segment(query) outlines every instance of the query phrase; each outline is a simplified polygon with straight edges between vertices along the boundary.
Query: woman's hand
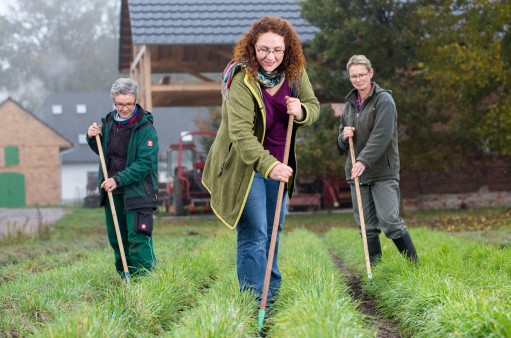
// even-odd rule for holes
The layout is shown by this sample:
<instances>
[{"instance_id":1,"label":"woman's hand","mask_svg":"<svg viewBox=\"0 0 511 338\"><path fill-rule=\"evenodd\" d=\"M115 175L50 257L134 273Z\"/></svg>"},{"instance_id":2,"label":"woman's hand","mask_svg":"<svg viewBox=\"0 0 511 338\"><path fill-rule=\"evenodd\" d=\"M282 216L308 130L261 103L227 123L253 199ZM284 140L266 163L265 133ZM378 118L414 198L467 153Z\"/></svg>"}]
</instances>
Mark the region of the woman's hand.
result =
<instances>
[{"instance_id":1,"label":"woman's hand","mask_svg":"<svg viewBox=\"0 0 511 338\"><path fill-rule=\"evenodd\" d=\"M353 127L344 127L342 134L342 140L345 141L350 138L354 137L355 128Z\"/></svg>"},{"instance_id":2,"label":"woman's hand","mask_svg":"<svg viewBox=\"0 0 511 338\"><path fill-rule=\"evenodd\" d=\"M273 167L269 174L270 179L276 180L287 183L289 179L293 174L293 172L292 168L282 163L280 163Z\"/></svg>"},{"instance_id":3,"label":"woman's hand","mask_svg":"<svg viewBox=\"0 0 511 338\"><path fill-rule=\"evenodd\" d=\"M94 122L88 129L88 134L89 138L93 138L97 135L99 135L101 130L101 126L98 125Z\"/></svg>"},{"instance_id":4,"label":"woman's hand","mask_svg":"<svg viewBox=\"0 0 511 338\"><path fill-rule=\"evenodd\" d=\"M102 182L101 187L102 188L107 192L111 192L115 190L117 186L117 185L116 181L112 178L108 178L108 179Z\"/></svg>"},{"instance_id":5,"label":"woman's hand","mask_svg":"<svg viewBox=\"0 0 511 338\"><path fill-rule=\"evenodd\" d=\"M351 172L352 176L352 179L354 179L361 176L365 170L365 166L362 162L358 161L353 165Z\"/></svg>"},{"instance_id":6,"label":"woman's hand","mask_svg":"<svg viewBox=\"0 0 511 338\"><path fill-rule=\"evenodd\" d=\"M299 121L303 120L303 113L301 104L300 99L287 96L286 97L287 113L295 116L295 121Z\"/></svg>"}]
</instances>

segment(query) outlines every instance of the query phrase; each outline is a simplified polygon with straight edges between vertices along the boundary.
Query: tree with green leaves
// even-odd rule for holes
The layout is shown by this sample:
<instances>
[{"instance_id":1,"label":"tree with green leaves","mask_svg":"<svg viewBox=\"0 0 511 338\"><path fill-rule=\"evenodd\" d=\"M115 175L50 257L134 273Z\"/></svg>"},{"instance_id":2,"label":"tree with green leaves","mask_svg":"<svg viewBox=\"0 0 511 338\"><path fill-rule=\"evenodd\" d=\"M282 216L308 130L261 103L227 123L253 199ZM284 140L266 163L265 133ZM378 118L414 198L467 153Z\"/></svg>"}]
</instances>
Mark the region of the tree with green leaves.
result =
<instances>
[{"instance_id":1,"label":"tree with green leaves","mask_svg":"<svg viewBox=\"0 0 511 338\"><path fill-rule=\"evenodd\" d=\"M445 169L460 163L470 156L488 150L509 155L510 100L510 31L511 13L509 1L499 2L484 0L397 1L380 0L365 2L354 2L346 0L307 0L302 3L303 8L302 15L320 30L307 51L311 67L310 76L323 95L332 101L342 101L351 88L344 65L353 54L364 54L372 61L375 72L374 80L383 87L392 90L397 107L402 168L412 170Z\"/></svg>"},{"instance_id":2,"label":"tree with green leaves","mask_svg":"<svg viewBox=\"0 0 511 338\"><path fill-rule=\"evenodd\" d=\"M487 152L499 154L511 154L511 78L511 1L464 0L460 1L442 1L434 5L422 7L418 13L422 19L435 29L430 29L427 39L422 42L420 56L424 64L423 73L428 82L436 89L430 100L439 103L430 107L451 116L449 124L443 125L442 129L448 129L454 137L462 145L461 149L465 154Z\"/></svg>"},{"instance_id":3,"label":"tree with green leaves","mask_svg":"<svg viewBox=\"0 0 511 338\"><path fill-rule=\"evenodd\" d=\"M347 0L307 0L301 3L303 7L302 16L320 30L306 51L310 65L311 76L318 82L322 93L332 100L342 100L352 87L348 79L346 68L346 63L353 54L363 54L375 62L375 69L379 80L389 81L395 74L396 69L405 68L414 63L419 40L423 34L421 25L417 23L417 10L420 6L419 2L413 1L395 1L381 0L358 2Z\"/></svg>"},{"instance_id":4,"label":"tree with green leaves","mask_svg":"<svg viewBox=\"0 0 511 338\"><path fill-rule=\"evenodd\" d=\"M344 161L341 160L335 140L337 139L339 124L339 117L334 115L333 110L330 105L322 105L319 118L315 123L308 127L299 129L296 142L296 155L298 159L299 167L297 168L300 177L318 177L335 175L340 176L344 175L343 169Z\"/></svg>"},{"instance_id":5,"label":"tree with green leaves","mask_svg":"<svg viewBox=\"0 0 511 338\"><path fill-rule=\"evenodd\" d=\"M318 84L318 88L322 95L335 102L342 102L352 88L346 69L346 63L353 54L365 54L372 62L375 73L374 80L383 87L392 91L398 110L403 165L416 168L438 164L437 159L444 156L437 151L438 143L433 146L430 132L435 121L443 119L434 112L424 113L426 109L424 98L429 95L427 82L423 79L417 66L420 43L427 32L417 13L423 3L419 1L389 1L381 0L366 2L354 2L346 0L308 0L303 3L302 15L320 30L307 50L310 65L310 72L313 82ZM335 137L331 142L337 142Z\"/></svg>"},{"instance_id":6,"label":"tree with green leaves","mask_svg":"<svg viewBox=\"0 0 511 338\"><path fill-rule=\"evenodd\" d=\"M27 108L34 109L53 91L89 91L108 90L114 80L118 77L117 65L119 18L119 1L109 0L93 0L82 2L59 0L24 0L11 2L7 12L0 14L0 28L2 39L0 58L0 65L2 72L0 79L0 89L20 102Z\"/></svg>"}]
</instances>

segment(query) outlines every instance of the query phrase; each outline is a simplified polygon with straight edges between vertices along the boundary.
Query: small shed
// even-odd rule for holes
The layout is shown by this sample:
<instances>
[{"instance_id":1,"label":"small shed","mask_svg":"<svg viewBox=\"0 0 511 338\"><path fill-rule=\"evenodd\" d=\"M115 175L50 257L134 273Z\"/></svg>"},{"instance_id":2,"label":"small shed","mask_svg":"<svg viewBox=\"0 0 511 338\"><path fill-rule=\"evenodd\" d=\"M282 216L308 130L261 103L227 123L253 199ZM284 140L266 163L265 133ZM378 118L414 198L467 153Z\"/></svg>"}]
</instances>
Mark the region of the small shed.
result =
<instances>
[{"instance_id":1,"label":"small shed","mask_svg":"<svg viewBox=\"0 0 511 338\"><path fill-rule=\"evenodd\" d=\"M232 48L254 21L264 16L279 16L289 21L297 31L303 44L307 44L319 30L301 17L301 9L298 0L282 0L272 3L260 0L229 1L221 0L122 0L120 28L119 72L129 72L131 77L139 83L139 102L148 110L161 106L221 106L220 74L232 57ZM191 75L193 80L179 82L179 73Z\"/></svg>"},{"instance_id":2,"label":"small shed","mask_svg":"<svg viewBox=\"0 0 511 338\"><path fill-rule=\"evenodd\" d=\"M71 148L73 144L32 114L24 109L15 101L9 98L0 104L0 117L3 128L0 134L0 207L48 206L61 204L61 188L60 153L65 150Z\"/></svg>"}]
</instances>

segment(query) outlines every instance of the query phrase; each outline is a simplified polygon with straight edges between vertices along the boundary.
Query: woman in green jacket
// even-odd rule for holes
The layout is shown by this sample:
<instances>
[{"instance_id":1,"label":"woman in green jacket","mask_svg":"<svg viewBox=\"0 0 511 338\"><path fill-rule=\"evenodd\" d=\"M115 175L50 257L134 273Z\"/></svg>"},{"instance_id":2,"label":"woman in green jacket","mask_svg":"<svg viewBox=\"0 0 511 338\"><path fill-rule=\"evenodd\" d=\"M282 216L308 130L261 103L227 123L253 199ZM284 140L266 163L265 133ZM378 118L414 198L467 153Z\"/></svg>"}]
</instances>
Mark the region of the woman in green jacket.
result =
<instances>
[{"instance_id":1,"label":"woman in green jacket","mask_svg":"<svg viewBox=\"0 0 511 338\"><path fill-rule=\"evenodd\" d=\"M109 178L105 180L100 165L99 172L100 196L100 205L105 207L105 211L107 232L110 244L114 251L116 269L120 275L124 276L120 250L109 200L104 192L112 192L114 202L127 263L130 275L142 275L153 269L156 259L154 254L152 238L153 220L153 211L157 208L158 160L158 139L156 131L153 125L153 116L136 103L138 86L134 81L128 78L121 78L114 82L111 89L111 95L116 109L108 114L102 120L101 125L94 123L89 127L87 141L92 150L98 154L98 145L95 138L101 132L101 142Z\"/></svg>"},{"instance_id":2,"label":"woman in green jacket","mask_svg":"<svg viewBox=\"0 0 511 338\"><path fill-rule=\"evenodd\" d=\"M222 76L223 82L222 120L215 140L208 155L203 176L203 183L210 193L212 209L221 221L229 227L237 229L237 272L241 290L252 290L260 301L262 293L273 222L277 201L279 182L287 182L287 193L291 197L296 170L294 147L297 128L311 124L319 118L319 103L315 96L304 68L305 60L298 35L288 21L275 17L263 17L254 23L234 48L234 58L227 66ZM281 277L277 263L278 235L268 295L270 303L280 287ZM289 165L283 164L288 115L294 116ZM285 212L285 197L283 197L279 228L280 233Z\"/></svg>"}]
</instances>

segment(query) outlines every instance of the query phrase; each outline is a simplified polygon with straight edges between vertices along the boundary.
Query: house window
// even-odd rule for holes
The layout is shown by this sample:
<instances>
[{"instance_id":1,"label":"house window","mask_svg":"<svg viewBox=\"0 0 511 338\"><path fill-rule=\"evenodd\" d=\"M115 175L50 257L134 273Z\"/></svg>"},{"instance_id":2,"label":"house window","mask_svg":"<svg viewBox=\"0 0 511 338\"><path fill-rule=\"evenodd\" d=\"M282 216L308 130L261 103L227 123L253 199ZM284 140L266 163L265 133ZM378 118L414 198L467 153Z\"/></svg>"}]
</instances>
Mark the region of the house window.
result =
<instances>
[{"instance_id":1,"label":"house window","mask_svg":"<svg viewBox=\"0 0 511 338\"><path fill-rule=\"evenodd\" d=\"M63 110L62 109L62 105L52 105L52 113L55 114L62 114Z\"/></svg>"},{"instance_id":2,"label":"house window","mask_svg":"<svg viewBox=\"0 0 511 338\"><path fill-rule=\"evenodd\" d=\"M86 134L79 134L78 137L78 143L81 144L87 144L87 141Z\"/></svg>"},{"instance_id":3,"label":"house window","mask_svg":"<svg viewBox=\"0 0 511 338\"><path fill-rule=\"evenodd\" d=\"M87 112L87 106L84 104L77 104L76 107L76 112L79 114L83 114Z\"/></svg>"},{"instance_id":4,"label":"house window","mask_svg":"<svg viewBox=\"0 0 511 338\"><path fill-rule=\"evenodd\" d=\"M5 149L5 165L8 166L15 166L19 165L19 150L17 146L6 146Z\"/></svg>"}]
</instances>

